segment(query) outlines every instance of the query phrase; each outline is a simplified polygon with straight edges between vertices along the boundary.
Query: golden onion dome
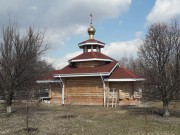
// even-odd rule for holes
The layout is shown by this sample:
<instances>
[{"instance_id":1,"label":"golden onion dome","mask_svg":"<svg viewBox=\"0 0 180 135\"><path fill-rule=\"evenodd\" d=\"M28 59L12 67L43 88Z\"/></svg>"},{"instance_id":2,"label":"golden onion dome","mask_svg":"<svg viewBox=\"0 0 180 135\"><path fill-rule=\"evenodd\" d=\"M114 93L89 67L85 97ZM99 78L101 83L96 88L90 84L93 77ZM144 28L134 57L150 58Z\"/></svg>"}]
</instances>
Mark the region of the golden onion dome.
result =
<instances>
[{"instance_id":1,"label":"golden onion dome","mask_svg":"<svg viewBox=\"0 0 180 135\"><path fill-rule=\"evenodd\" d=\"M94 39L94 35L96 31L97 30L93 27L92 23L88 29L89 39Z\"/></svg>"}]
</instances>

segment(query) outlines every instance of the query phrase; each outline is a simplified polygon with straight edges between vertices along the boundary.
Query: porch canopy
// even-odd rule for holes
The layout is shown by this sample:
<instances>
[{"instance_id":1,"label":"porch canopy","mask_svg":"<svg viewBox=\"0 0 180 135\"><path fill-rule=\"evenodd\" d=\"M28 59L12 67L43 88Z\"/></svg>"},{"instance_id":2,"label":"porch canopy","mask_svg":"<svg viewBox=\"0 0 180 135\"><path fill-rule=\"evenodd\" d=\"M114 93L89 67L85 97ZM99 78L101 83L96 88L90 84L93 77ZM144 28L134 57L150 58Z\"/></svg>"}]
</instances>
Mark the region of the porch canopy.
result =
<instances>
[{"instance_id":1,"label":"porch canopy","mask_svg":"<svg viewBox=\"0 0 180 135\"><path fill-rule=\"evenodd\" d=\"M46 75L43 75L45 76L36 81L36 83L62 83L62 80L58 78L56 78L55 79L54 74L56 74L58 70L54 70L52 71Z\"/></svg>"}]
</instances>

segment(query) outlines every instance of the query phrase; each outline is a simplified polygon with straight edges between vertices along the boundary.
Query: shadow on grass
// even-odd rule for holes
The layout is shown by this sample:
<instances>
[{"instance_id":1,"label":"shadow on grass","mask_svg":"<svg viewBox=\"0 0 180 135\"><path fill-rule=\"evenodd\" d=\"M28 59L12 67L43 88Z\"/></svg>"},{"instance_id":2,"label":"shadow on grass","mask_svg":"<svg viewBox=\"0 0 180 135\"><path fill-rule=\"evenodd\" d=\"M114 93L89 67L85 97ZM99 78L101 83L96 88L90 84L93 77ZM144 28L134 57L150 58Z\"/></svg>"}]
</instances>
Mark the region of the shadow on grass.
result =
<instances>
[{"instance_id":1,"label":"shadow on grass","mask_svg":"<svg viewBox=\"0 0 180 135\"><path fill-rule=\"evenodd\" d=\"M58 116L60 117L58 118L65 118L63 119L71 118L75 118L79 116L71 114L69 115Z\"/></svg>"},{"instance_id":2,"label":"shadow on grass","mask_svg":"<svg viewBox=\"0 0 180 135\"><path fill-rule=\"evenodd\" d=\"M31 132L37 132L38 130L38 128L34 128L30 127L31 128L26 128L22 129L25 130L25 131L30 133Z\"/></svg>"},{"instance_id":3,"label":"shadow on grass","mask_svg":"<svg viewBox=\"0 0 180 135\"><path fill-rule=\"evenodd\" d=\"M1 112L0 110L0 118L8 118L12 116L12 114L13 116L15 112L13 111L10 113L5 112L7 111L3 111Z\"/></svg>"},{"instance_id":4,"label":"shadow on grass","mask_svg":"<svg viewBox=\"0 0 180 135\"><path fill-rule=\"evenodd\" d=\"M17 135L15 134L20 135L37 135L39 131L38 128L35 128L31 127L27 129L27 128L20 129L13 133L13 134Z\"/></svg>"},{"instance_id":5,"label":"shadow on grass","mask_svg":"<svg viewBox=\"0 0 180 135\"><path fill-rule=\"evenodd\" d=\"M136 115L157 115L163 117L163 110L157 107L144 107L130 106L123 106L121 107L129 112L129 114ZM176 111L174 111L170 110L170 113L172 117L175 117L180 118L180 112Z\"/></svg>"}]
</instances>

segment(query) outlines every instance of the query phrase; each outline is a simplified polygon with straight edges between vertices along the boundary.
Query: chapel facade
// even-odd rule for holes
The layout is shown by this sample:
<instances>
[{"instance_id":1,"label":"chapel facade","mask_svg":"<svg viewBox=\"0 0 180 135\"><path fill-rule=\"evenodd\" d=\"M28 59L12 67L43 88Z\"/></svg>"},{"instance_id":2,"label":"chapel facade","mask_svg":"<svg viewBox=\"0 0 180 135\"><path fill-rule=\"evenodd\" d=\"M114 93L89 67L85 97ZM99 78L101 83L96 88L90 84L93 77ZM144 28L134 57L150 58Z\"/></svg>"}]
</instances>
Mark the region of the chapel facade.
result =
<instances>
[{"instance_id":1,"label":"chapel facade","mask_svg":"<svg viewBox=\"0 0 180 135\"><path fill-rule=\"evenodd\" d=\"M106 106L113 105L111 106L122 105L134 105L138 104L142 96L142 86L141 84L144 79L131 71L121 67L119 63L111 57L107 56L101 52L101 49L105 47L105 43L97 40L94 37L96 31L91 21L90 25L88 29L89 39L79 43L78 45L81 50L82 48L82 53L79 55L69 60L69 64L60 70L55 70L42 79L37 81L39 83L47 83L49 86L49 93L50 103L62 104L85 105L102 105Z\"/></svg>"}]
</instances>

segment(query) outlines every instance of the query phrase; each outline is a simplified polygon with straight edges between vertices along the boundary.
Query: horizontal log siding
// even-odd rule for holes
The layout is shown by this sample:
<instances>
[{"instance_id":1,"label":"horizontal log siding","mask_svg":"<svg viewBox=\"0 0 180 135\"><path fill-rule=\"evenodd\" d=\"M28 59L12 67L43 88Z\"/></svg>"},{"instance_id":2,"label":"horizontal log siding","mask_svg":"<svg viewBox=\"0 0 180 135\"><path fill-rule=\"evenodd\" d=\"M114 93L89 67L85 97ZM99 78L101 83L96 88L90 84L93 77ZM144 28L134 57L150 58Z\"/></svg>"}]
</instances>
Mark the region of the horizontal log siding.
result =
<instances>
[{"instance_id":1,"label":"horizontal log siding","mask_svg":"<svg viewBox=\"0 0 180 135\"><path fill-rule=\"evenodd\" d=\"M102 105L103 103L103 90L102 82L100 77L79 77L77 78L66 78L65 83L65 104L71 104L88 105Z\"/></svg>"},{"instance_id":2,"label":"horizontal log siding","mask_svg":"<svg viewBox=\"0 0 180 135\"><path fill-rule=\"evenodd\" d=\"M119 105L135 105L139 103L139 100L135 99L132 97L136 86L137 83L138 85L138 82L109 82L109 88L116 88L120 90L122 90L122 92L129 93L130 97L131 98L127 98L121 99L120 98Z\"/></svg>"},{"instance_id":3,"label":"horizontal log siding","mask_svg":"<svg viewBox=\"0 0 180 135\"><path fill-rule=\"evenodd\" d=\"M132 84L131 82L110 82L109 84L109 88L116 88L122 90L123 92L127 92L131 94L129 95L132 95L132 87L133 89Z\"/></svg>"},{"instance_id":4,"label":"horizontal log siding","mask_svg":"<svg viewBox=\"0 0 180 135\"><path fill-rule=\"evenodd\" d=\"M61 104L62 98L62 86L60 84L56 83L55 84L51 84L51 88L49 94L50 99L51 97L51 101L49 102L53 103L56 103Z\"/></svg>"}]
</instances>

